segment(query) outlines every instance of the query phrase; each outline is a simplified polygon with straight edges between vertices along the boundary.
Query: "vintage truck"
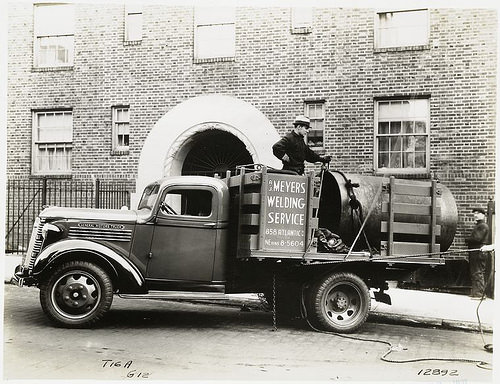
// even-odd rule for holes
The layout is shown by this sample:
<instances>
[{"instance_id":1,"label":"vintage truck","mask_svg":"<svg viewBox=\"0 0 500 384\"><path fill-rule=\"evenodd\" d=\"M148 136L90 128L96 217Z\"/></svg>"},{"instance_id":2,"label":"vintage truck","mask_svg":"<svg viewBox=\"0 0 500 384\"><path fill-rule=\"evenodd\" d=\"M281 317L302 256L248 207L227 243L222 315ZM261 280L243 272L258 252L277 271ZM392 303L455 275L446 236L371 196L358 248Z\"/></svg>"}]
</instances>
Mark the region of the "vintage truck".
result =
<instances>
[{"instance_id":1,"label":"vintage truck","mask_svg":"<svg viewBox=\"0 0 500 384\"><path fill-rule=\"evenodd\" d=\"M323 168L320 174L292 175L260 165L240 166L236 175L219 178L199 176L180 176L163 178L146 186L136 210L114 210L48 207L41 212L35 222L28 250L14 277L19 286L38 286L42 310L56 325L77 328L93 326L101 320L109 309L115 294L128 298L196 298L225 299L229 293L263 293L280 316L302 316L317 327L336 332L353 332L365 322L373 299L390 303L390 298L385 292L388 281L399 280L423 265L435 266L445 263L442 254L453 242L457 221L457 206L448 188L435 181L397 180L393 178L351 175Z\"/></svg>"}]
</instances>

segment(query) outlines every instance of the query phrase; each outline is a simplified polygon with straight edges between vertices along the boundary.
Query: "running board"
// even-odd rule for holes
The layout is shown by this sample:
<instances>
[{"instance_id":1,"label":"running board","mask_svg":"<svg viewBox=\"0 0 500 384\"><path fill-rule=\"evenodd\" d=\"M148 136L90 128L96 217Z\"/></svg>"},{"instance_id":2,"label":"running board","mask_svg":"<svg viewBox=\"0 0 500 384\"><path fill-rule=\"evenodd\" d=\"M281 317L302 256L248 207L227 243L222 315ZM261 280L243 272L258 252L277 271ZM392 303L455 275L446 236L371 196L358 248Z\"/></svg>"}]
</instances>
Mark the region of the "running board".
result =
<instances>
[{"instance_id":1,"label":"running board","mask_svg":"<svg viewBox=\"0 0 500 384\"><path fill-rule=\"evenodd\" d=\"M119 297L125 299L146 299L169 300L229 300L231 297L223 293L215 292L200 292L178 291L150 291L146 294L118 294Z\"/></svg>"}]
</instances>

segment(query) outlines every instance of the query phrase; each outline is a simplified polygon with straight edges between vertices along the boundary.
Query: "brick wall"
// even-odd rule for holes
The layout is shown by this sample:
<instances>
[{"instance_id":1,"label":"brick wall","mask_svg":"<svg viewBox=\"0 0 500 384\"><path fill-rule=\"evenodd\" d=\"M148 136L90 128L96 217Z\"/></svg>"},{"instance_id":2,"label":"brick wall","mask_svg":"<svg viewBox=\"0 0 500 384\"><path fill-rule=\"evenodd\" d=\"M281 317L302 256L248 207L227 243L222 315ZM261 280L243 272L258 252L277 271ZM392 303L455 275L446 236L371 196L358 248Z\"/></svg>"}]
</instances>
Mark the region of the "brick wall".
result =
<instances>
[{"instance_id":1,"label":"brick wall","mask_svg":"<svg viewBox=\"0 0 500 384\"><path fill-rule=\"evenodd\" d=\"M124 45L123 4L76 4L75 52L74 69L62 71L41 71L33 69L33 11L30 3L9 3L8 56L8 175L21 177L31 175L31 109L71 107L73 111L73 178L110 177L132 180L137 176L137 167L142 145L157 120L176 105L194 96L213 93L229 94L253 104L267 116L281 134L289 130L292 118L302 111L305 99L325 99L326 110L325 150L334 156L333 167L348 172L373 174L373 102L378 97L429 95L431 108L431 173L449 187L456 199L459 210L459 234L454 247L463 248L463 237L471 229L470 207L477 205L485 206L494 193L495 158L497 14L495 10L475 9L434 9L430 11L431 35L429 49L374 52L374 12L369 9L315 9L312 34L290 34L290 10L286 8L238 8L236 16L236 57L233 62L193 63L193 9L188 7L144 6L144 37L140 45ZM130 151L128 155L114 155L111 150L111 107L120 104L130 105L131 119Z\"/></svg>"}]
</instances>

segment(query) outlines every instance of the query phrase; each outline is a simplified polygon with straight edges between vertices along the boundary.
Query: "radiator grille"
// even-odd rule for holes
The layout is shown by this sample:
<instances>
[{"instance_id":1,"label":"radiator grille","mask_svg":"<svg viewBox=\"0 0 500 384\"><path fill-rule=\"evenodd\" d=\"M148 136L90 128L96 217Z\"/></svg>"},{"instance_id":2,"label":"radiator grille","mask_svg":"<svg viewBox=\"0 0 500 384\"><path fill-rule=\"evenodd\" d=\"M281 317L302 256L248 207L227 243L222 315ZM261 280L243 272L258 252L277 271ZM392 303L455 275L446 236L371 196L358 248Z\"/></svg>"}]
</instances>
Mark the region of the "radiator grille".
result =
<instances>
[{"instance_id":1,"label":"radiator grille","mask_svg":"<svg viewBox=\"0 0 500 384\"><path fill-rule=\"evenodd\" d=\"M36 218L33 228L32 235L30 240L28 249L23 261L23 266L29 270L32 269L36 258L40 252L43 244L42 229L45 222L45 219Z\"/></svg>"}]
</instances>

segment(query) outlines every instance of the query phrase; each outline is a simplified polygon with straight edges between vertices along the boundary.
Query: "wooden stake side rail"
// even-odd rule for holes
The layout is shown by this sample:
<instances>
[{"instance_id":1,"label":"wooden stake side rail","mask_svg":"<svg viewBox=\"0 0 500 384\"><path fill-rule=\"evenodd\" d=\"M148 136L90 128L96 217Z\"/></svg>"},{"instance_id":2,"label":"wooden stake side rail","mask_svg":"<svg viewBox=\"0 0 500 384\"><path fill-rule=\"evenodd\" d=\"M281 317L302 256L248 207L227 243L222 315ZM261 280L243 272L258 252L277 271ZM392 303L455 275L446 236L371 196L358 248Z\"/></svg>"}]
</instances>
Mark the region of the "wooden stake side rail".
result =
<instances>
[{"instance_id":1,"label":"wooden stake side rail","mask_svg":"<svg viewBox=\"0 0 500 384\"><path fill-rule=\"evenodd\" d=\"M387 220L381 220L380 232L387 234L387 241L381 241L381 256L424 254L429 253L434 254L440 252L440 245L435 238L441 235L441 225L437 223L441 218L441 191L435 180L428 182L423 182L416 184L408 184L403 180L396 180L392 175L386 188L388 191L388 201L382 201L382 212L387 214ZM404 235L416 235L429 238L427 242L410 242L394 241L395 234ZM428 223L416 222L408 222L396 220L396 215L410 215L413 217L422 217L426 219ZM416 196L421 198L425 198L426 202L418 204L407 202L401 202L398 198ZM436 258L428 256L428 259Z\"/></svg>"},{"instance_id":2,"label":"wooden stake side rail","mask_svg":"<svg viewBox=\"0 0 500 384\"><path fill-rule=\"evenodd\" d=\"M315 244L312 244L315 231L318 227L318 220L314 214L319 206L319 198L315 197L314 182L314 174L302 175L294 175L272 172L263 166L257 170L240 169L240 173L235 176L228 176L225 180L233 197L237 197L238 222L237 243L237 257L248 257L251 251L255 251L299 253L303 254L306 250L315 249Z\"/></svg>"},{"instance_id":3,"label":"wooden stake side rail","mask_svg":"<svg viewBox=\"0 0 500 384\"><path fill-rule=\"evenodd\" d=\"M317 250L313 235L318 226L317 211L319 207L319 199L315 190L313 173L306 176L290 175L268 172L267 167L263 166L259 169L247 172L243 167L239 175L226 177L225 181L233 195L237 200L238 220L237 243L237 258L244 259L301 260L308 262L372 262L392 264L413 264L440 265L446 262L439 254L440 246L435 240L441 233L441 203L440 198L441 192L435 181L408 185L404 180L396 180L392 176L386 186L386 197L381 200L381 209L386 218L380 221L380 232L387 235L387 240L381 240L379 254L371 255L367 252L352 252L345 261L347 254L323 253ZM428 242L395 241L395 235L412 235L429 238ZM404 222L399 220L407 215L421 217L415 222ZM410 196L418 196L420 203L414 203Z\"/></svg>"}]
</instances>

